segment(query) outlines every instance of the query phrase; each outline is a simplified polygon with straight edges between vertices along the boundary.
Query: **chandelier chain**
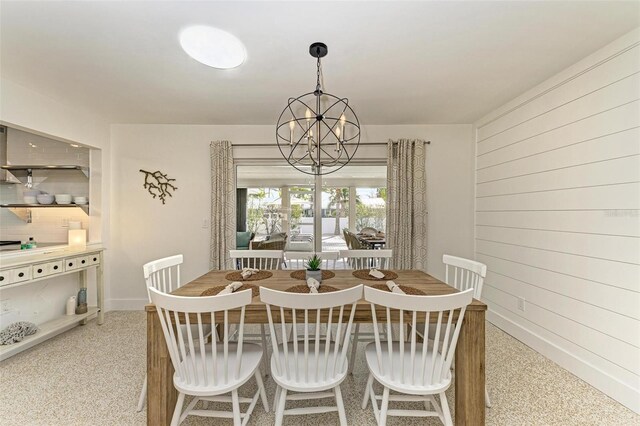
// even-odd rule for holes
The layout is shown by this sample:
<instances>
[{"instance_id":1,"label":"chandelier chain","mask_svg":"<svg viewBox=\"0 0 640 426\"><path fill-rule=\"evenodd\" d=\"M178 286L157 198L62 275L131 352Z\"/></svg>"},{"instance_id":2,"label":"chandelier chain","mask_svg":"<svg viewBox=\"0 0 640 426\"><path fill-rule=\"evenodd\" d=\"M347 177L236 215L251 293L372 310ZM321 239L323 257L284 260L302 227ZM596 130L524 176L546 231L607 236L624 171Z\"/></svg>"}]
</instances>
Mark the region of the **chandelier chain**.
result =
<instances>
[{"instance_id":1,"label":"chandelier chain","mask_svg":"<svg viewBox=\"0 0 640 426\"><path fill-rule=\"evenodd\" d=\"M317 80L316 91L321 91L322 87L320 82L321 80L321 61L319 57L317 59Z\"/></svg>"}]
</instances>

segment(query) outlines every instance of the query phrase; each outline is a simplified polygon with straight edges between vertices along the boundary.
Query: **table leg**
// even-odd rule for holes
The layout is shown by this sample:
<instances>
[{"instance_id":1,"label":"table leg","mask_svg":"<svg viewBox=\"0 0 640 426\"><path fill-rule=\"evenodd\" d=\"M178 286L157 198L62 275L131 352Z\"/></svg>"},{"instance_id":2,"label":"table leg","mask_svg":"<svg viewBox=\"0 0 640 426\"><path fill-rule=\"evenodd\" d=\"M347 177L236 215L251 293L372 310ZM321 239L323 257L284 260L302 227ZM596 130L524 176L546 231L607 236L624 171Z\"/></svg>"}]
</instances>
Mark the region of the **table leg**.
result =
<instances>
[{"instance_id":1,"label":"table leg","mask_svg":"<svg viewBox=\"0 0 640 426\"><path fill-rule=\"evenodd\" d=\"M177 401L177 392L173 385L173 378L174 370L166 344L158 315L156 311L147 311L147 425L154 426L162 426L170 424L175 406Z\"/></svg>"},{"instance_id":2,"label":"table leg","mask_svg":"<svg viewBox=\"0 0 640 426\"><path fill-rule=\"evenodd\" d=\"M103 277L104 263L104 259L103 252L100 252L99 257L100 261L96 269L96 280L97 302L98 309L97 320L98 325L102 325L104 322L105 309L104 302L104 282Z\"/></svg>"},{"instance_id":3,"label":"table leg","mask_svg":"<svg viewBox=\"0 0 640 426\"><path fill-rule=\"evenodd\" d=\"M83 287L86 291L87 285L87 270L85 269L86 270L81 270L79 273L79 286L81 290ZM86 325L88 321L87 322L87 318L86 318L81 321L80 322L81 325Z\"/></svg>"},{"instance_id":4,"label":"table leg","mask_svg":"<svg viewBox=\"0 0 640 426\"><path fill-rule=\"evenodd\" d=\"M485 405L484 401L485 381L485 311L467 310L462 325L456 350L455 367L455 425L485 425Z\"/></svg>"}]
</instances>

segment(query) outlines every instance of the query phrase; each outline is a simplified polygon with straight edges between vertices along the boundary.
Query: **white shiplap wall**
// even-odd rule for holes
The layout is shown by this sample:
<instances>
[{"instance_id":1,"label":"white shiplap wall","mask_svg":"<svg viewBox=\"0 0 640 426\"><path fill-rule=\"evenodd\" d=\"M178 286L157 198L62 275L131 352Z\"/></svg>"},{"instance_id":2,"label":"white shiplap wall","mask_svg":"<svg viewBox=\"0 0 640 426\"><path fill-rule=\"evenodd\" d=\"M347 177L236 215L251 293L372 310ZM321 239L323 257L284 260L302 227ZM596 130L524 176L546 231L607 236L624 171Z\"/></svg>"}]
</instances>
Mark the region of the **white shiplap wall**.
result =
<instances>
[{"instance_id":1,"label":"white shiplap wall","mask_svg":"<svg viewBox=\"0 0 640 426\"><path fill-rule=\"evenodd\" d=\"M616 41L490 114L476 124L476 258L489 266L483 295L490 308L488 319L635 411L640 411L640 35L639 29ZM519 298L525 298L525 310L519 309Z\"/></svg>"}]
</instances>

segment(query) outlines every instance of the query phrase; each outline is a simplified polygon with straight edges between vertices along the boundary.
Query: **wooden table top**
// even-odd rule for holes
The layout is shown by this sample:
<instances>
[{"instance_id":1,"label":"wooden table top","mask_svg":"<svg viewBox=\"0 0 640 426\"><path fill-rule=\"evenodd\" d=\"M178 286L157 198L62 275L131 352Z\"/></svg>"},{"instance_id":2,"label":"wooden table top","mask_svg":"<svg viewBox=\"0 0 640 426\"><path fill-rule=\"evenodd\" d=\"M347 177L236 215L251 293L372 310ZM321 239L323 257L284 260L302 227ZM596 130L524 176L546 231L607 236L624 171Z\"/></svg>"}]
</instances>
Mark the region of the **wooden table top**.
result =
<instances>
[{"instance_id":1,"label":"wooden table top","mask_svg":"<svg viewBox=\"0 0 640 426\"><path fill-rule=\"evenodd\" d=\"M416 288L421 290L428 295L442 295L456 293L456 289L437 279L419 270L393 270L398 274L398 278L394 280L397 284ZM228 285L231 281L224 278L230 271L213 270L184 285L170 294L191 297L198 297L207 289L224 285ZM283 291L293 286L303 284L303 280L294 279L290 277L291 270L274 270L272 277L257 281L251 281L247 283ZM334 270L335 277L323 280L324 284L340 289L350 288L359 284L372 285L383 283L383 281L362 280L352 275L353 270ZM247 315L254 311L264 311L264 304L260 301L259 297L255 297L252 302L246 309ZM484 311L488 308L484 303L474 299L467 309ZM369 303L362 300L357 305L356 309L366 315L370 310ZM155 311L155 307L151 304L146 306L146 311Z\"/></svg>"}]
</instances>

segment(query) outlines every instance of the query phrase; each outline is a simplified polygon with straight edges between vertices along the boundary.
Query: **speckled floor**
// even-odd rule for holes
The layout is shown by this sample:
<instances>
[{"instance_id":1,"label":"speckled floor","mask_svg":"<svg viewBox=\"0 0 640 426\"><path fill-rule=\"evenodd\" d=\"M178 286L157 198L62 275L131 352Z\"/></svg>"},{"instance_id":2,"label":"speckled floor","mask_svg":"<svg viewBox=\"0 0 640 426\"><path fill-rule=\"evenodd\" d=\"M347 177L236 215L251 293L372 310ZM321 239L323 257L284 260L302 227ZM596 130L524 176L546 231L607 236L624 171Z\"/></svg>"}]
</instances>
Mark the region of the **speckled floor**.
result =
<instances>
[{"instance_id":1,"label":"speckled floor","mask_svg":"<svg viewBox=\"0 0 640 426\"><path fill-rule=\"evenodd\" d=\"M104 326L98 327L94 320L0 363L0 426L17 425L142 425L146 423L146 415L135 411L139 390L144 378L145 358L145 317L143 312L109 312ZM487 381L494 408L487 410L487 425L640 425L640 417L500 330L489 324L487 328ZM361 410L360 404L367 373L363 358L359 357L352 377L346 379L342 386L349 425L376 425L371 409ZM285 425L338 425L337 413L319 415L285 417ZM273 412L267 413L258 404L251 418L250 425L271 425L274 421ZM388 425L422 425L441 424L435 419L389 418ZM231 420L199 418L191 416L183 425L232 425ZM273 396L274 382L268 379L266 384L268 395ZM249 384L240 392L246 396L253 391L253 385ZM450 405L454 405L452 388L448 393Z\"/></svg>"}]
</instances>

